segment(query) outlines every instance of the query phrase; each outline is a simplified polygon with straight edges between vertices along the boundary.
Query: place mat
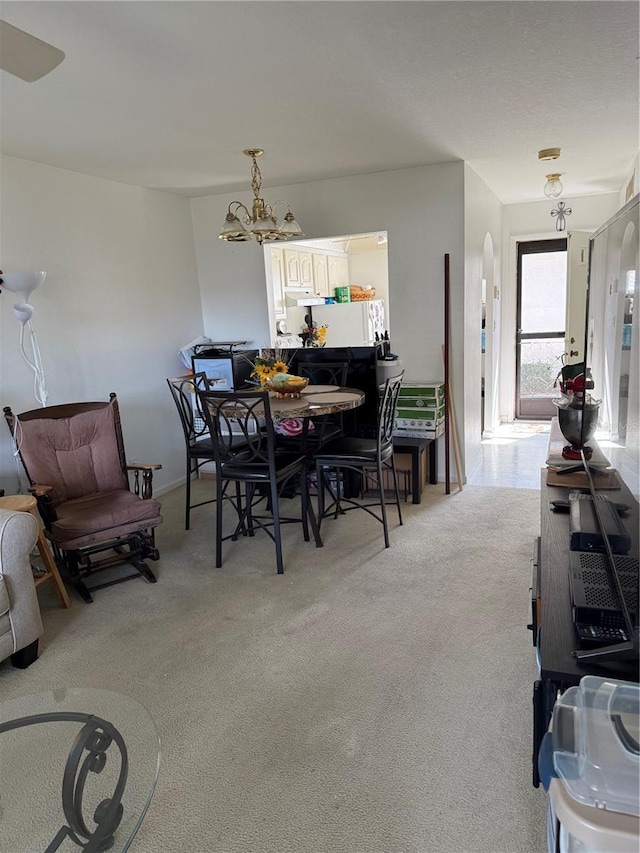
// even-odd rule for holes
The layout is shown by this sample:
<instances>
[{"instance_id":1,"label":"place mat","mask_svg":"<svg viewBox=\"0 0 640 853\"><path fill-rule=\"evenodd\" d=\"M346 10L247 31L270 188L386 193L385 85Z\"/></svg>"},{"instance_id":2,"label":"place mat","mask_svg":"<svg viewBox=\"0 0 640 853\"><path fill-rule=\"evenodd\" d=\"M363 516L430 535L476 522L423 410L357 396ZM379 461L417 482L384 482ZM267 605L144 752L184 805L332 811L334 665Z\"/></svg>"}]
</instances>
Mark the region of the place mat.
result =
<instances>
[{"instance_id":1,"label":"place mat","mask_svg":"<svg viewBox=\"0 0 640 853\"><path fill-rule=\"evenodd\" d=\"M337 390L337 385L326 385L318 384L316 385L308 385L301 393L306 395L311 394L333 392Z\"/></svg>"},{"instance_id":2,"label":"place mat","mask_svg":"<svg viewBox=\"0 0 640 853\"><path fill-rule=\"evenodd\" d=\"M590 484L587 475L584 471L575 472L568 474L560 474L553 468L547 468L547 485L571 488L579 488L588 489ZM599 471L591 474L596 490L613 490L622 488L615 469L609 469L605 471Z\"/></svg>"},{"instance_id":3,"label":"place mat","mask_svg":"<svg viewBox=\"0 0 640 853\"><path fill-rule=\"evenodd\" d=\"M344 402L352 402L362 396L353 392L335 392L333 393L322 393L317 395L305 395L305 401L312 403L316 403L319 405L329 405Z\"/></svg>"},{"instance_id":4,"label":"place mat","mask_svg":"<svg viewBox=\"0 0 640 853\"><path fill-rule=\"evenodd\" d=\"M270 399L270 403L272 410L276 410L279 412L286 410L293 410L306 409L308 405L308 398L304 399L298 399L289 397L285 398L279 398L274 395Z\"/></svg>"}]
</instances>

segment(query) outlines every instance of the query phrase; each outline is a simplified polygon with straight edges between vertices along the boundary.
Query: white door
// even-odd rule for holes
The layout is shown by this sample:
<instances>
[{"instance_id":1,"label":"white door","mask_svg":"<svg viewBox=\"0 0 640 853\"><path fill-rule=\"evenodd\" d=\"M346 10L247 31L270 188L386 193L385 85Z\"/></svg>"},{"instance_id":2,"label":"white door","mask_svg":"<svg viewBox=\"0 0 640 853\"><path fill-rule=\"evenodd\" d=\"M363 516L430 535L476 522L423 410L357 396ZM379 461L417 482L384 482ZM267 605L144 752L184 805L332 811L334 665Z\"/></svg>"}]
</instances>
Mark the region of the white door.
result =
<instances>
[{"instance_id":1,"label":"white door","mask_svg":"<svg viewBox=\"0 0 640 853\"><path fill-rule=\"evenodd\" d=\"M565 363L572 364L584 361L585 319L589 247L590 232L569 231L567 235L567 298L565 332Z\"/></svg>"}]
</instances>

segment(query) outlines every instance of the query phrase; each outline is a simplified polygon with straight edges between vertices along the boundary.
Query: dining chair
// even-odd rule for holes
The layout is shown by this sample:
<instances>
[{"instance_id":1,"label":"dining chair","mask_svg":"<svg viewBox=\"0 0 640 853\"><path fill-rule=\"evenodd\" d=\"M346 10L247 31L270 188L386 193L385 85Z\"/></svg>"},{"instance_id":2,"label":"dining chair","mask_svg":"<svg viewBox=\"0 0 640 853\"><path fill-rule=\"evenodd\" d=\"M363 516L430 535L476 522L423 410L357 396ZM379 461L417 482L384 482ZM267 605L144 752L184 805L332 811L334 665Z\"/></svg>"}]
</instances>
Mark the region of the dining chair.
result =
<instances>
[{"instance_id":1,"label":"dining chair","mask_svg":"<svg viewBox=\"0 0 640 853\"><path fill-rule=\"evenodd\" d=\"M318 524L320 528L324 518L341 514L353 509L362 509L383 524L385 548L390 546L388 528L383 470L391 470L399 523L403 525L397 475L393 451L393 432L396 409L403 373L395 377L388 378L381 388L378 409L376 438L342 437L329 442L315 454L318 501ZM377 492L379 499L370 501L362 496L354 495L352 486L343 472L353 472L361 482L366 478ZM329 489L333 502L325 510L325 493ZM329 471L336 471L335 485L329 485Z\"/></svg>"},{"instance_id":2,"label":"dining chair","mask_svg":"<svg viewBox=\"0 0 640 853\"><path fill-rule=\"evenodd\" d=\"M310 385L326 385L345 386L348 369L348 363L344 361L323 363L301 362L298 368L299 376L308 377ZM328 415L310 419L314 425L314 430L307 433L307 446L314 452L327 442L342 435L344 430L343 423L343 412L332 415Z\"/></svg>"},{"instance_id":3,"label":"dining chair","mask_svg":"<svg viewBox=\"0 0 640 853\"><path fill-rule=\"evenodd\" d=\"M186 454L186 487L185 530L190 530L190 513L192 509L215 502L215 497L197 503L191 504L191 479L205 463L215 461L209 430L203 414L200 409L197 390L208 390L207 378L205 372L198 372L190 375L168 378L166 380L178 411L184 435Z\"/></svg>"},{"instance_id":4,"label":"dining chair","mask_svg":"<svg viewBox=\"0 0 640 853\"><path fill-rule=\"evenodd\" d=\"M276 448L276 437L269 402L269 393L265 391L229 392L202 391L198 392L201 408L210 431L216 467L216 568L222 566L222 542L228 540L237 541L240 535L254 536L255 528L264 530L275 543L277 574L284 572L281 535L281 524L301 522L305 541L309 541L309 523L312 529L316 546L322 546L319 529L309 497L306 457L299 451L293 452ZM284 517L280 513L279 502L284 488L291 480L297 480L301 502L301 518ZM233 504L237 517L237 523L231 535L223 536L223 506L226 502ZM235 497L226 494L230 482L244 487L244 496L238 487Z\"/></svg>"},{"instance_id":5,"label":"dining chair","mask_svg":"<svg viewBox=\"0 0 640 853\"><path fill-rule=\"evenodd\" d=\"M309 456L316 452L327 442L338 437L343 434L343 412L311 418L307 428L296 435L289 435L277 434L277 444L280 448L293 450L297 449ZM315 385L331 385L340 387L345 385L348 368L348 362L322 363L303 362L298 365L298 375L309 379L309 387Z\"/></svg>"}]
</instances>

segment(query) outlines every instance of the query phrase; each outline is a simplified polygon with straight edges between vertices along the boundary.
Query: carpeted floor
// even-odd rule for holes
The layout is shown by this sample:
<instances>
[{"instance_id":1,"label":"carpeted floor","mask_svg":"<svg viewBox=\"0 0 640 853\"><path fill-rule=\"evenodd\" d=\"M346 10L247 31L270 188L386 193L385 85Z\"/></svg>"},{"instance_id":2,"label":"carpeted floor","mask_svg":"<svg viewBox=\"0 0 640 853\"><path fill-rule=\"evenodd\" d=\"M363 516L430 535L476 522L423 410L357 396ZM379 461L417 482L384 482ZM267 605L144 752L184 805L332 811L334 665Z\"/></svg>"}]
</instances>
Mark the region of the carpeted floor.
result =
<instances>
[{"instance_id":1,"label":"carpeted floor","mask_svg":"<svg viewBox=\"0 0 640 853\"><path fill-rule=\"evenodd\" d=\"M40 592L45 628L40 659L25 672L0 663L0 689L3 700L51 688L82 686L106 688L135 698L150 711L162 740L162 761L156 794L131 850L137 853L233 853L458 853L542 853L545 849L545 793L531 787L531 700L536 661L527 626L532 546L540 522L537 491L471 486L446 498L441 485L427 487L421 506L404 505L405 525L399 529L392 515L391 549L384 550L380 525L360 511L323 525L324 549L303 541L298 525L285 528L285 575L277 577L272 543L263 535L225 545L223 569L213 569L213 505L195 510L190 533L183 530L183 490L162 497L165 524L157 531L162 560L154 566L160 581L154 586L139 579L98 592L92 606L75 599L70 611L61 610L49 589ZM207 481L195 484L200 493L212 487Z\"/></svg>"}]
</instances>

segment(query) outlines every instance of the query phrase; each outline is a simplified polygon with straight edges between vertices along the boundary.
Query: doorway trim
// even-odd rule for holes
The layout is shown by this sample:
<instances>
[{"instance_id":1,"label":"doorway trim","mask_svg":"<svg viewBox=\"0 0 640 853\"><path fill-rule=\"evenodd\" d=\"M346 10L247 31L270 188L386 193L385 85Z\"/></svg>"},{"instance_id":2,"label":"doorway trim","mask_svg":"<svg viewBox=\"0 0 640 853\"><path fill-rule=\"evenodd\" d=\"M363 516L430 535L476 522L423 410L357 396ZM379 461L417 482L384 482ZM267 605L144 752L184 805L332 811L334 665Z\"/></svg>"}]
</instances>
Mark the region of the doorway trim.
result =
<instances>
[{"instance_id":1,"label":"doorway trim","mask_svg":"<svg viewBox=\"0 0 640 853\"><path fill-rule=\"evenodd\" d=\"M522 410L522 400L520 391L522 342L526 340L544 340L555 339L562 340L564 345L566 329L537 332L522 332L521 324L522 294L522 258L526 255L536 255L564 251L567 256L568 243L566 237L518 240L515 247L516 251L516 271L515 354L514 414L515 419L535 420L549 420L556 410L549 405L545 407L544 402L540 402L540 407L537 411L532 408L527 413ZM566 275L564 295L566 312Z\"/></svg>"}]
</instances>

